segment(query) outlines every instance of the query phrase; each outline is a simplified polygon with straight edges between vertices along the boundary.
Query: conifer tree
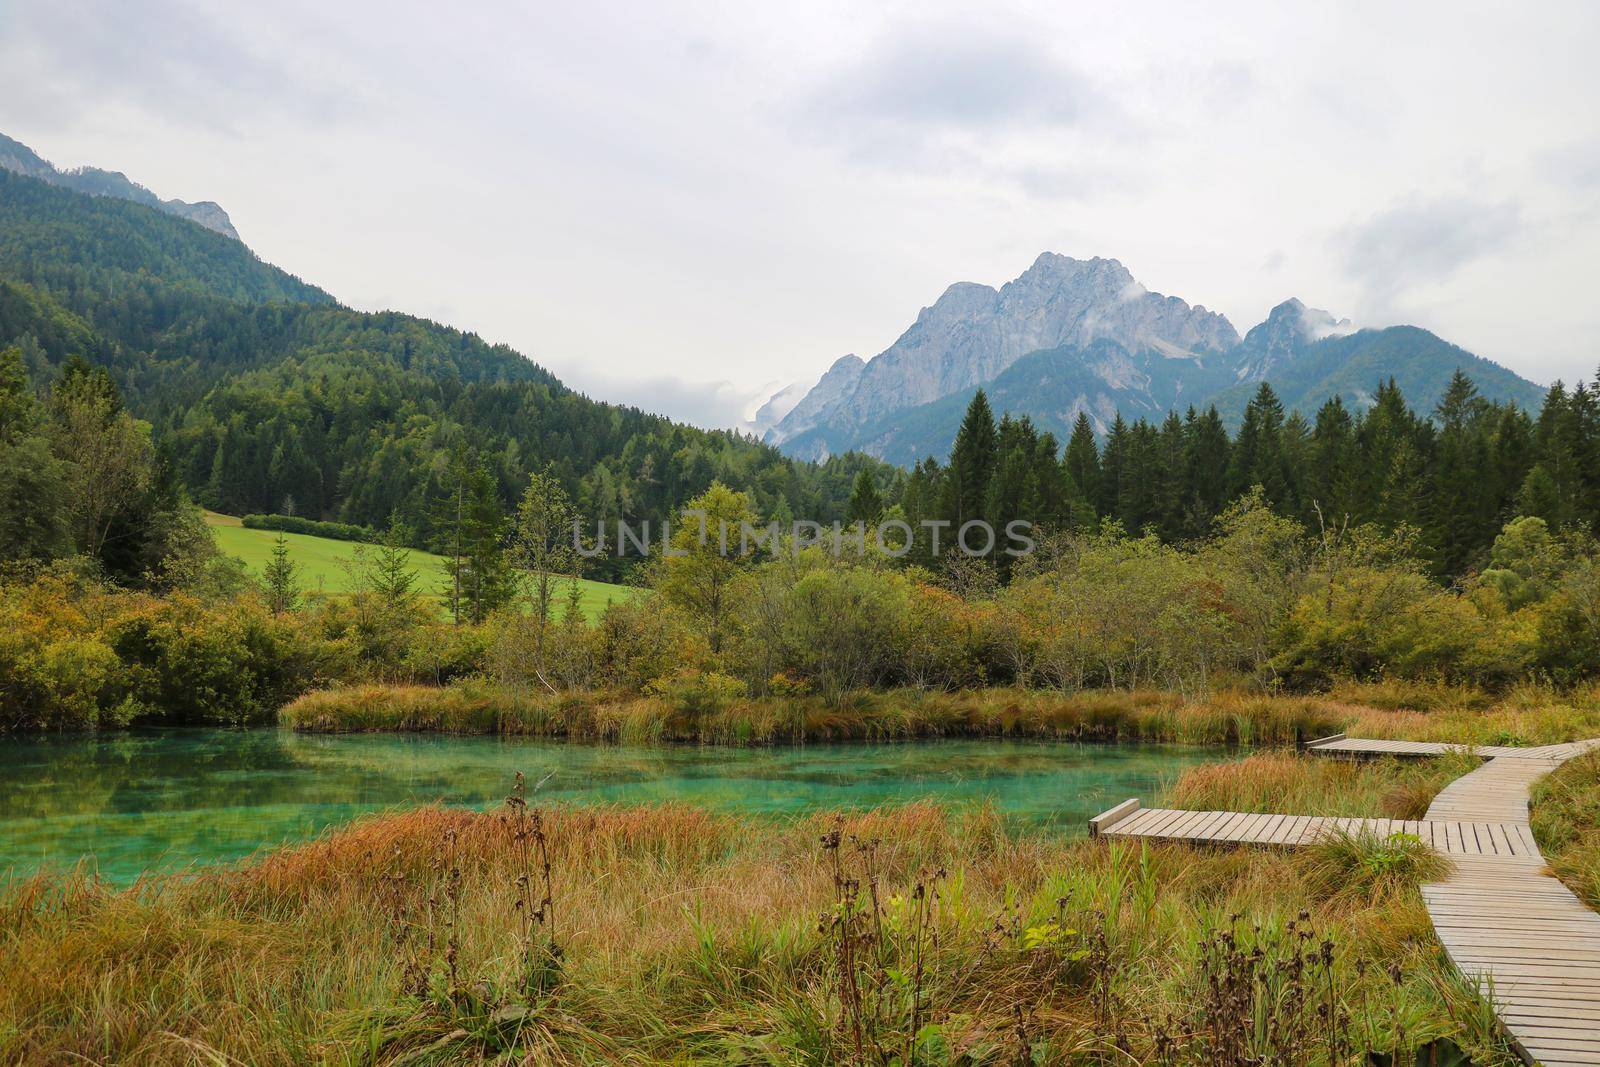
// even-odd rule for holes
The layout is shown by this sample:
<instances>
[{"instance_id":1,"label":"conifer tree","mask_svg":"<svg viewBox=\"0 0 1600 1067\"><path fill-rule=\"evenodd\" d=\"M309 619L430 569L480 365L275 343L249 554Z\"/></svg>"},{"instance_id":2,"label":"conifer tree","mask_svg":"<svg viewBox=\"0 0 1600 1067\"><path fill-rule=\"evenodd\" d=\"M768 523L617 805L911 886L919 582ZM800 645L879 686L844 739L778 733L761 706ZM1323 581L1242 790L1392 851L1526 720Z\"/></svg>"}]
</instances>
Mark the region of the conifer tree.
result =
<instances>
[{"instance_id":1,"label":"conifer tree","mask_svg":"<svg viewBox=\"0 0 1600 1067\"><path fill-rule=\"evenodd\" d=\"M1080 410L1076 418L1063 459L1065 472L1076 495L1091 513L1083 525L1092 524L1100 489L1101 462L1092 427L1086 413Z\"/></svg>"},{"instance_id":2,"label":"conifer tree","mask_svg":"<svg viewBox=\"0 0 1600 1067\"><path fill-rule=\"evenodd\" d=\"M1241 496L1257 485L1261 486L1267 502L1275 508L1285 510L1292 500L1285 463L1283 431L1284 427L1284 409L1271 386L1264 381L1247 407L1231 456L1230 487L1232 497Z\"/></svg>"},{"instance_id":3,"label":"conifer tree","mask_svg":"<svg viewBox=\"0 0 1600 1067\"><path fill-rule=\"evenodd\" d=\"M452 596L452 614L457 624L464 622L481 623L492 613L508 604L516 594L517 577L508 559L504 544L507 522L492 474L481 464L470 470L458 487L459 512L452 540L456 553L445 562L448 579L446 594Z\"/></svg>"},{"instance_id":4,"label":"conifer tree","mask_svg":"<svg viewBox=\"0 0 1600 1067\"><path fill-rule=\"evenodd\" d=\"M564 576L575 590L578 586L579 555L573 540L576 514L559 482L548 470L531 475L519 507L513 539L516 564L526 572L534 637L535 670L546 686L550 685L544 674L547 628L552 612L555 582Z\"/></svg>"},{"instance_id":5,"label":"conifer tree","mask_svg":"<svg viewBox=\"0 0 1600 1067\"><path fill-rule=\"evenodd\" d=\"M1488 438L1481 425L1485 406L1470 380L1458 367L1435 411L1434 421L1438 429L1432 491L1428 502L1429 540L1436 569L1447 575L1464 573L1474 554L1491 541L1497 528L1495 506L1488 494L1493 485L1484 477L1489 465Z\"/></svg>"},{"instance_id":6,"label":"conifer tree","mask_svg":"<svg viewBox=\"0 0 1600 1067\"><path fill-rule=\"evenodd\" d=\"M271 555L262 575L262 587L269 609L276 615L294 611L298 605L300 595L298 566L290 559L288 542L281 532L275 539Z\"/></svg>"},{"instance_id":7,"label":"conifer tree","mask_svg":"<svg viewBox=\"0 0 1600 1067\"><path fill-rule=\"evenodd\" d=\"M1123 492L1123 483L1128 456L1129 438L1129 428L1119 411L1114 419L1100 455L1099 476L1095 502L1097 511L1102 518L1122 518L1118 510Z\"/></svg>"},{"instance_id":8,"label":"conifer tree","mask_svg":"<svg viewBox=\"0 0 1600 1067\"><path fill-rule=\"evenodd\" d=\"M406 546L410 538L409 533L396 517L385 534L371 550L366 580L372 592L384 604L398 613L409 612L415 603L419 573L411 564L411 553Z\"/></svg>"},{"instance_id":9,"label":"conifer tree","mask_svg":"<svg viewBox=\"0 0 1600 1067\"><path fill-rule=\"evenodd\" d=\"M1186 458L1185 467L1188 495L1185 535L1193 539L1210 534L1213 522L1228 502L1228 475L1230 463L1231 443L1219 412L1213 405L1204 414L1198 414L1191 408L1186 423Z\"/></svg>"},{"instance_id":10,"label":"conifer tree","mask_svg":"<svg viewBox=\"0 0 1600 1067\"><path fill-rule=\"evenodd\" d=\"M884 505L871 471L864 467L857 472L848 506L847 516L848 522L861 523L871 526L877 522L882 513Z\"/></svg>"},{"instance_id":11,"label":"conifer tree","mask_svg":"<svg viewBox=\"0 0 1600 1067\"><path fill-rule=\"evenodd\" d=\"M992 411L983 390L979 389L969 404L953 444L949 464L945 474L946 499L944 516L957 531L963 523L984 518L990 482L995 470L997 453L997 431Z\"/></svg>"}]
</instances>

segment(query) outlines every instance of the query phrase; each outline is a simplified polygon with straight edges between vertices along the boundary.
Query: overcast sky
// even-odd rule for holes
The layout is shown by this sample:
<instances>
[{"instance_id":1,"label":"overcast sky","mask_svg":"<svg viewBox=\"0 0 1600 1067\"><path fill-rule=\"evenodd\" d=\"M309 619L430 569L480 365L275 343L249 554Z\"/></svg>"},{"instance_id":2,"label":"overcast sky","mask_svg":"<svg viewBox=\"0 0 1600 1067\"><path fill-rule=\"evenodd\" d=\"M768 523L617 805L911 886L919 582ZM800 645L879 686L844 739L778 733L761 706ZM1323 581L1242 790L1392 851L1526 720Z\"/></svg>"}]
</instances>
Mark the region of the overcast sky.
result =
<instances>
[{"instance_id":1,"label":"overcast sky","mask_svg":"<svg viewBox=\"0 0 1600 1067\"><path fill-rule=\"evenodd\" d=\"M1226 313L1242 333L1291 294L1365 325L1414 322L1542 383L1593 375L1600 358L1600 3L1105 4L676 4L378 3L7 0L0 7L0 128L63 167L88 163L121 170L164 196L220 201L252 249L355 306L417 312L513 345L585 391L709 424L733 423L763 388L814 377L843 352L875 355L957 279L1002 284L1044 251L1120 258L1146 286Z\"/></svg>"}]
</instances>

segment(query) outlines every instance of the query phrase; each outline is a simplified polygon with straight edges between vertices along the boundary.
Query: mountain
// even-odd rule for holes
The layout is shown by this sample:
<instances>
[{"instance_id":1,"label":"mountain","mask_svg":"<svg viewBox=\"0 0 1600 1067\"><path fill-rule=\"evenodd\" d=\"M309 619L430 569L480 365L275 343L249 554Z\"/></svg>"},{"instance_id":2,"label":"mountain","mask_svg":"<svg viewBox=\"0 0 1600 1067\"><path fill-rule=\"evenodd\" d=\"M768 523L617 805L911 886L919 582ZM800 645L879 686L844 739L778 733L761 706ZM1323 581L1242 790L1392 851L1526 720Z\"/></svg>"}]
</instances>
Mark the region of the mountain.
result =
<instances>
[{"instance_id":1,"label":"mountain","mask_svg":"<svg viewBox=\"0 0 1600 1067\"><path fill-rule=\"evenodd\" d=\"M1413 326L1393 326L1381 329L1366 329L1308 340L1263 375L1244 379L1206 401L1217 406L1228 424L1235 426L1262 379L1270 382L1286 407L1311 415L1328 400L1338 395L1352 411L1370 407L1377 384L1392 378L1408 401L1421 413L1432 413L1456 369L1463 370L1486 399L1514 403L1528 410L1537 410L1547 390L1503 367L1444 340L1429 331Z\"/></svg>"},{"instance_id":2,"label":"mountain","mask_svg":"<svg viewBox=\"0 0 1600 1067\"><path fill-rule=\"evenodd\" d=\"M887 491L897 474L859 453L816 464L796 461L740 433L705 431L630 407L590 400L508 346L407 314L358 312L339 305L330 294L260 260L246 246L143 203L90 195L0 169L0 348L17 346L34 387L46 388L74 356L108 369L132 412L149 422L171 474L204 505L231 513L281 511L383 528L398 522L421 545L437 537L443 521L437 505L464 463L482 470L505 508L514 505L534 470L550 470L564 485L579 513L592 521L659 521L715 481L750 492L761 514L842 519L858 471L870 468ZM605 558L592 563L595 575L618 576L623 563Z\"/></svg>"},{"instance_id":3,"label":"mountain","mask_svg":"<svg viewBox=\"0 0 1600 1067\"><path fill-rule=\"evenodd\" d=\"M767 433L767 441L776 444L801 434L822 422L842 403L849 398L859 381L867 364L852 352L836 360L813 387L791 407L789 412Z\"/></svg>"},{"instance_id":4,"label":"mountain","mask_svg":"<svg viewBox=\"0 0 1600 1067\"><path fill-rule=\"evenodd\" d=\"M966 281L950 286L893 345L863 365L853 356L837 362L822 381L831 391L816 402L808 395L768 437L796 455L822 456L838 450L844 440L866 440L882 427L881 417L990 381L1028 353L1067 346L1083 347L1098 339L1110 339L1130 353L1156 352L1165 358L1200 364L1239 343L1238 335L1226 318L1175 298L1148 291L1115 259L1079 260L1046 252L1020 276L998 289Z\"/></svg>"},{"instance_id":5,"label":"mountain","mask_svg":"<svg viewBox=\"0 0 1600 1067\"><path fill-rule=\"evenodd\" d=\"M804 382L796 382L776 388L768 386L771 391L766 394L766 399L747 415L746 422L748 430L758 437L763 437L779 423L811 390Z\"/></svg>"},{"instance_id":6,"label":"mountain","mask_svg":"<svg viewBox=\"0 0 1600 1067\"><path fill-rule=\"evenodd\" d=\"M176 199L163 200L144 186L134 182L121 173L87 166L63 171L39 156L29 147L0 133L0 168L88 195L110 197L139 203L194 222L206 228L236 241L240 239L227 214L219 205L211 201L191 203Z\"/></svg>"},{"instance_id":7,"label":"mountain","mask_svg":"<svg viewBox=\"0 0 1600 1067\"><path fill-rule=\"evenodd\" d=\"M1350 322L1294 299L1283 302L1241 339L1224 315L1145 289L1116 259L1079 260L1045 252L1022 275L998 289L966 282L953 285L887 350L865 363L853 356L839 361L766 437L794 456L816 459L854 449L906 466L927 455L946 456L968 400L982 386L996 410L1026 415L1063 439L1081 411L1103 433L1117 416L1158 420L1169 410L1215 405L1234 424L1261 382L1271 382L1286 406L1310 413L1335 394L1357 409L1367 406L1377 382L1393 375L1406 394L1429 411L1458 367L1470 374L1485 397L1536 406L1544 391L1507 370L1412 326L1357 331Z\"/></svg>"},{"instance_id":8,"label":"mountain","mask_svg":"<svg viewBox=\"0 0 1600 1067\"><path fill-rule=\"evenodd\" d=\"M179 289L232 301L334 304L333 296L259 259L246 245L157 210L116 198L88 195L0 168L0 274L47 288L80 288L82 298L142 288L153 302L157 290Z\"/></svg>"},{"instance_id":9,"label":"mountain","mask_svg":"<svg viewBox=\"0 0 1600 1067\"><path fill-rule=\"evenodd\" d=\"M1308 307L1297 298L1291 298L1272 309L1265 321L1253 328L1230 354L1236 366L1236 375L1242 381L1264 381L1275 377L1281 369L1291 364L1306 346L1326 338L1351 333L1355 329L1348 319L1338 319L1327 311Z\"/></svg>"}]
</instances>

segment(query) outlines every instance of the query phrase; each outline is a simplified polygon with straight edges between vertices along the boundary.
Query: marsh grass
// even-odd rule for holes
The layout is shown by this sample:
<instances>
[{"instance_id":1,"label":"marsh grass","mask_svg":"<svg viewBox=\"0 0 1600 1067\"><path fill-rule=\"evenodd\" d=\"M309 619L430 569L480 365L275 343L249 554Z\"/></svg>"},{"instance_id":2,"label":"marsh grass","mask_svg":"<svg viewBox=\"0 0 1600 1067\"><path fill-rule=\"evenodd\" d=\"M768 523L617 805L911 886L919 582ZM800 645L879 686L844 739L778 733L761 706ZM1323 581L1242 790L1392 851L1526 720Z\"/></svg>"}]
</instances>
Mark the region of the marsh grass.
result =
<instances>
[{"instance_id":1,"label":"marsh grass","mask_svg":"<svg viewBox=\"0 0 1600 1067\"><path fill-rule=\"evenodd\" d=\"M1167 791L1165 803L1174 807L1201 810L1410 819L1422 818L1433 798L1447 783L1482 764L1479 758L1467 752L1429 759L1348 760L1305 756L1283 751L1266 751L1233 761L1204 764L1185 770Z\"/></svg>"},{"instance_id":2,"label":"marsh grass","mask_svg":"<svg viewBox=\"0 0 1600 1067\"><path fill-rule=\"evenodd\" d=\"M1323 838L1306 850L1306 869L1309 876L1322 892L1332 898L1346 897L1387 898L1413 891L1424 883L1441 880L1449 875L1452 866L1448 858L1427 845L1416 835L1396 832L1385 835L1364 832L1350 833L1341 831Z\"/></svg>"},{"instance_id":3,"label":"marsh grass","mask_svg":"<svg viewBox=\"0 0 1600 1067\"><path fill-rule=\"evenodd\" d=\"M1339 719L1316 700L1233 695L1195 703L1164 692L1088 691L1074 694L1022 689L861 691L832 701L808 695L736 700L712 710L686 706L661 697L602 692L552 694L476 680L445 687L402 685L355 686L312 692L291 703L280 712L281 724L306 732L360 732L367 731L481 733L627 742L777 743L810 740L893 739L968 736L1016 736L1105 740L1155 740L1203 744L1282 744L1336 730Z\"/></svg>"},{"instance_id":4,"label":"marsh grass","mask_svg":"<svg viewBox=\"0 0 1600 1067\"><path fill-rule=\"evenodd\" d=\"M1529 686L1493 701L1477 691L1415 684L1349 686L1324 696L1275 696L1228 690L1199 700L1159 691L1092 690L1074 693L1024 689L858 691L830 700L807 694L730 700L711 708L660 697L608 691L545 692L476 679L448 686L390 685L351 686L312 692L290 703L280 712L280 723L305 732L425 732L510 735L628 743L677 742L748 744L945 737L1008 736L1112 741L1143 740L1198 744L1283 745L1340 731L1362 736L1505 745L1539 745L1600 735L1600 691L1561 693Z\"/></svg>"},{"instance_id":5,"label":"marsh grass","mask_svg":"<svg viewBox=\"0 0 1600 1067\"><path fill-rule=\"evenodd\" d=\"M1567 763L1536 784L1533 792L1531 821L1534 834L1554 873L1592 908L1600 909L1600 751L1592 751Z\"/></svg>"},{"instance_id":6,"label":"marsh grass","mask_svg":"<svg viewBox=\"0 0 1600 1067\"><path fill-rule=\"evenodd\" d=\"M684 806L534 809L530 803L484 813L428 808L376 817L244 864L112 889L83 873L13 883L0 896L0 1060L159 1063L658 1063L1230 1063L1216 1049L1233 1040L1194 1014L1214 980L1242 965L1253 990L1230 1019L1242 1026L1270 1008L1276 1021L1227 1045L1251 1057L1289 1049L1300 1063L1325 1062L1332 1007L1351 1047L1403 1051L1437 1037L1456 1039L1486 1066L1512 1063L1433 941L1419 898L1402 885L1378 897L1327 894L1318 857L1277 852L1138 848L1020 832L987 810L957 814L927 804L779 822L743 819ZM1285 998L1280 964L1302 968L1302 999ZM1245 962L1218 958L1217 936L1230 930Z\"/></svg>"}]
</instances>

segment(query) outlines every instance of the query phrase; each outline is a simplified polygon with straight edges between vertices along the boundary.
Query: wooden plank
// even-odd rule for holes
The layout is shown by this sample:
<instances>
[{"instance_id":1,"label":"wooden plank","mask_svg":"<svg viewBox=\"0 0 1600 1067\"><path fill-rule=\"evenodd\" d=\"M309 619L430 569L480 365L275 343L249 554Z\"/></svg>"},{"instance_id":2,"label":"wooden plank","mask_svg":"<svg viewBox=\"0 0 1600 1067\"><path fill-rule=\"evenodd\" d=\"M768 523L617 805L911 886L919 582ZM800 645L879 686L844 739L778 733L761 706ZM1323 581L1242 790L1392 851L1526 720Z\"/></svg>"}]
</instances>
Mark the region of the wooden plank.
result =
<instances>
[{"instance_id":1,"label":"wooden plank","mask_svg":"<svg viewBox=\"0 0 1600 1067\"><path fill-rule=\"evenodd\" d=\"M1089 822L1089 831L1092 836L1096 836L1106 829L1131 815L1139 809L1140 803L1137 798L1131 798L1094 817Z\"/></svg>"}]
</instances>

